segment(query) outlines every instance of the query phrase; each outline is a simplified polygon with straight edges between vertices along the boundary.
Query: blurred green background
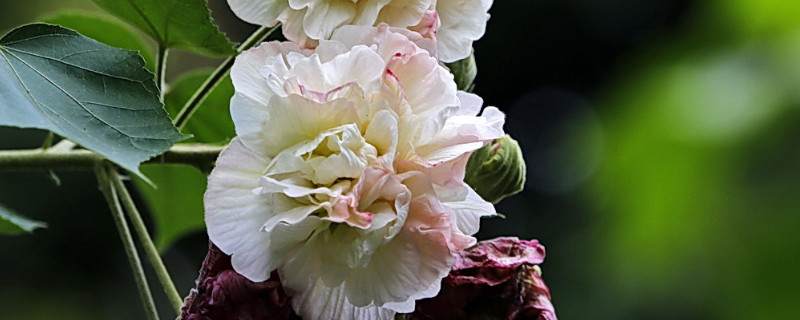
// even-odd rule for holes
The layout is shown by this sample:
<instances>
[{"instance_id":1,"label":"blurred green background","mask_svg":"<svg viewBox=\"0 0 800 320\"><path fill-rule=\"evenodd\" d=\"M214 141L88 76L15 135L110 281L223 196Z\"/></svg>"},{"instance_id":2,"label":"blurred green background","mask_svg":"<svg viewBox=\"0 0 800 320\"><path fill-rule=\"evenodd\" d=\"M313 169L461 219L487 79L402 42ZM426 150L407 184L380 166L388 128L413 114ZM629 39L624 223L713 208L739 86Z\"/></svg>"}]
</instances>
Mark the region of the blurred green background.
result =
<instances>
[{"instance_id":1,"label":"blurred green background","mask_svg":"<svg viewBox=\"0 0 800 320\"><path fill-rule=\"evenodd\" d=\"M484 221L479 239L508 235L540 239L549 250L543 269L559 319L800 319L800 87L800 2L781 0L559 0L496 0L485 37L474 45L479 69L476 92L508 114L506 130L522 144L528 165L527 190L497 205L506 218ZM92 176L89 172L58 172L62 185L57 187L45 172L0 173L0 202L30 217L48 222L49 228L28 235L0 238L0 319L139 319L144 318L118 236ZM182 295L189 292L206 249L207 237L200 231L182 239L165 253L165 260ZM0 29L5 31L51 12L67 9L98 11L89 0L0 1ZM233 40L240 41L254 28L237 20L228 10L224 0L209 0L216 21ZM0 128L0 149L39 147L45 134L41 131ZM169 80L196 66L213 65L214 60L174 52ZM169 307L157 284L152 287L168 320Z\"/></svg>"}]
</instances>

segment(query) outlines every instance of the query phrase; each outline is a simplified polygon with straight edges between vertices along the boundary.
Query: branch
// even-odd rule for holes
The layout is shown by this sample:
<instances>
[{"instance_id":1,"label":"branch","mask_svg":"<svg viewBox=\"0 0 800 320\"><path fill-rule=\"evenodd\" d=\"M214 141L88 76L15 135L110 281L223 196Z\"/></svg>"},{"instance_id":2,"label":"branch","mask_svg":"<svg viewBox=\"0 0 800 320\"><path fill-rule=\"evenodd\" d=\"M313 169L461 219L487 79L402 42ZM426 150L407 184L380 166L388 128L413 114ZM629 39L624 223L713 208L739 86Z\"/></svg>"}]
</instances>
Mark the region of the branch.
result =
<instances>
[{"instance_id":1,"label":"branch","mask_svg":"<svg viewBox=\"0 0 800 320\"><path fill-rule=\"evenodd\" d=\"M232 56L227 58L220 64L186 103L178 113L174 121L175 126L182 129L200 105L211 92L228 73L233 65L236 56ZM281 26L278 24L272 27L264 26L255 31L252 35L236 48L237 52L240 53L262 42L271 34Z\"/></svg>"},{"instance_id":2,"label":"branch","mask_svg":"<svg viewBox=\"0 0 800 320\"><path fill-rule=\"evenodd\" d=\"M0 171L28 171L51 170L93 170L97 164L101 163L104 159L100 154L84 149L66 149L53 147L47 150L39 149L17 150L0 150ZM205 172L211 167L219 154L224 147L199 144L187 144L183 145L176 145L163 154L144 163L181 164L192 165Z\"/></svg>"}]
</instances>

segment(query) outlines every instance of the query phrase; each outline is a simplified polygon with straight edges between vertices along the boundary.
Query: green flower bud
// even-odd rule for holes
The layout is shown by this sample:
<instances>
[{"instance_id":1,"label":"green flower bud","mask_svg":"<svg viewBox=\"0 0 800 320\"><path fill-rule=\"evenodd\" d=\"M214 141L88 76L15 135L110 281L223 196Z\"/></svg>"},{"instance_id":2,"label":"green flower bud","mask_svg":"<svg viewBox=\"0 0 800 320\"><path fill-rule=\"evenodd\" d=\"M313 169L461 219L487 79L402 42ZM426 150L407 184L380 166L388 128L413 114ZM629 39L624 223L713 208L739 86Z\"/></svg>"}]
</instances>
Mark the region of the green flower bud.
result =
<instances>
[{"instance_id":1,"label":"green flower bud","mask_svg":"<svg viewBox=\"0 0 800 320\"><path fill-rule=\"evenodd\" d=\"M517 193L523 190L526 176L526 167L519 144L508 135L493 142L474 152L469 159L466 168L465 180L484 200L495 203L506 197Z\"/></svg>"},{"instance_id":2,"label":"green flower bud","mask_svg":"<svg viewBox=\"0 0 800 320\"><path fill-rule=\"evenodd\" d=\"M454 76L455 81L459 90L471 92L473 87L474 87L473 82L477 74L477 66L474 57L474 52L465 58L451 63L445 64L450 70Z\"/></svg>"}]
</instances>

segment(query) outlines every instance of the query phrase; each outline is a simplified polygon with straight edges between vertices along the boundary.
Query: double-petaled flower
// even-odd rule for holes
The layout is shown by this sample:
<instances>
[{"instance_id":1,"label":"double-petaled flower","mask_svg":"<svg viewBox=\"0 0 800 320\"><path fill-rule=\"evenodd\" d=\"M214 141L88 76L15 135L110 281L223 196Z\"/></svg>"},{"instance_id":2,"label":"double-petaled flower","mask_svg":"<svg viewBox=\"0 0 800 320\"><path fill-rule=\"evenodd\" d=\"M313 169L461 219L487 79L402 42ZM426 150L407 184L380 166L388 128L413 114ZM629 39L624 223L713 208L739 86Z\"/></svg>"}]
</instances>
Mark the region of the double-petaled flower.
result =
<instances>
[{"instance_id":1,"label":"double-petaled flower","mask_svg":"<svg viewBox=\"0 0 800 320\"><path fill-rule=\"evenodd\" d=\"M475 95L457 91L453 77L426 48L435 43L411 31L380 25L376 27L342 27L334 31L312 51L291 43L270 42L240 54L230 72L236 91L230 105L238 136L220 156L210 177L205 197L207 229L211 240L231 258L232 269L253 281L265 281L276 269L293 306L304 319L390 319L395 312L412 312L416 300L435 296L460 251L474 244L480 217L494 215L494 208L463 182L465 166L472 151L503 135L504 114L490 106L478 117L483 101Z\"/></svg>"},{"instance_id":2,"label":"double-petaled flower","mask_svg":"<svg viewBox=\"0 0 800 320\"><path fill-rule=\"evenodd\" d=\"M492 4L492 0L228 0L229 5L236 15L248 22L261 25L272 25L278 22L283 23L283 32L287 39L299 43L306 48L315 47L319 40L330 39L338 28L348 25L371 26L384 23L394 27L407 28L438 39L439 58L445 62L451 62L465 58L470 54L473 41L482 37L486 28L487 12Z\"/></svg>"}]
</instances>

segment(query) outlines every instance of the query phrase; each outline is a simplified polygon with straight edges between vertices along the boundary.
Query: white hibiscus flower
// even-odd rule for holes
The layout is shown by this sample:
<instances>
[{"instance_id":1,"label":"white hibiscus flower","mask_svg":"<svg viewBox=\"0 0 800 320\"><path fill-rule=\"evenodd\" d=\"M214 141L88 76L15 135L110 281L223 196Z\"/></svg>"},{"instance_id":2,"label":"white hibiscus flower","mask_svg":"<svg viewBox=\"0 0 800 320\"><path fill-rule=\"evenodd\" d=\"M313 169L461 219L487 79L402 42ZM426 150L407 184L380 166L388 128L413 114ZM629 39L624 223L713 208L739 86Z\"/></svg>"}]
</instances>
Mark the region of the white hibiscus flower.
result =
<instances>
[{"instance_id":1,"label":"white hibiscus flower","mask_svg":"<svg viewBox=\"0 0 800 320\"><path fill-rule=\"evenodd\" d=\"M488 18L487 13L494 0L228 0L229 5L235 14L243 20L257 25L273 25L278 22L283 23L283 32L287 39L298 43L302 48L313 48L318 44L318 40L330 39L336 29L346 25L358 25L369 26L385 23L394 27L408 28L417 31L422 30L430 37L435 36L439 41L439 59L445 62L453 62L469 56L473 42L483 36Z\"/></svg>"},{"instance_id":2,"label":"white hibiscus flower","mask_svg":"<svg viewBox=\"0 0 800 320\"><path fill-rule=\"evenodd\" d=\"M205 199L207 227L210 239L225 253L232 255L232 268L252 281L264 281L276 269L296 311L305 319L390 319L395 312L413 312L415 300L434 296L453 263L455 254L476 242L472 235L478 231L480 216L495 215L494 208L463 182L465 164L472 151L503 135L504 114L490 106L478 117L482 102L477 96L457 91L451 75L431 55L406 37L418 33L394 33L385 24L377 27L344 27L333 33L331 41L321 40L315 51L300 49L295 43L265 43L238 56L231 73L236 92L230 105L238 136L220 156L209 180Z\"/></svg>"}]
</instances>

